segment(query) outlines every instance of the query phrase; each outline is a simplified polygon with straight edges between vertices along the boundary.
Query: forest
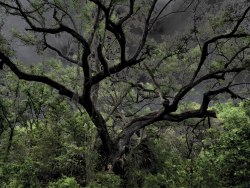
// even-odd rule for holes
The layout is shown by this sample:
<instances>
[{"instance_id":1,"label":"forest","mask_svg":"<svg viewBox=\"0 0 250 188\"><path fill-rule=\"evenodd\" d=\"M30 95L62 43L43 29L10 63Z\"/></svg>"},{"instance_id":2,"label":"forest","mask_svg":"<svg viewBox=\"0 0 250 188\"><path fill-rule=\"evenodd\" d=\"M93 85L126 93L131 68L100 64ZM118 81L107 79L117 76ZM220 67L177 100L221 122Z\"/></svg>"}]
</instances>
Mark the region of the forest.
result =
<instances>
[{"instance_id":1,"label":"forest","mask_svg":"<svg viewBox=\"0 0 250 188\"><path fill-rule=\"evenodd\" d=\"M157 0L26 0L30 7L24 6L22 0L0 0L0 170L0 188L79 188L83 187L94 188L209 188L226 187L245 188L250 187L250 108L249 91L247 78L250 67L249 49L250 45L250 0L224 1L221 5L219 11L215 11L217 7L202 0L181 0L181 7L163 16L162 12L179 1L172 0L166 1L160 9L156 8ZM189 11L191 15L189 24L184 32L176 32L173 36L161 35L163 41L160 45L153 39L148 38L156 23L170 15ZM33 48L42 59L27 66L17 56L15 40L21 42L25 48ZM11 25L11 39L7 39L3 33L8 14L21 18L29 25L23 30L19 30ZM48 39L48 35L53 35L60 39L64 32L72 38L68 42L66 52L55 47ZM131 32L132 25L141 28L143 35L137 35ZM56 54L61 58L47 58L48 49ZM128 45L131 41L135 50L131 56L128 52ZM193 88L198 85L204 85L205 89L198 93ZM203 96L200 104L194 101L199 95ZM70 56L73 44L77 46L75 53ZM243 75L242 81L235 82L238 75ZM141 76L147 79L147 83L139 82ZM63 65L62 59L66 60L69 65ZM229 100L223 103L226 96L230 96ZM51 13L48 20L45 13ZM186 97L190 98L187 102L183 101ZM211 102L215 105L208 107Z\"/></svg>"}]
</instances>

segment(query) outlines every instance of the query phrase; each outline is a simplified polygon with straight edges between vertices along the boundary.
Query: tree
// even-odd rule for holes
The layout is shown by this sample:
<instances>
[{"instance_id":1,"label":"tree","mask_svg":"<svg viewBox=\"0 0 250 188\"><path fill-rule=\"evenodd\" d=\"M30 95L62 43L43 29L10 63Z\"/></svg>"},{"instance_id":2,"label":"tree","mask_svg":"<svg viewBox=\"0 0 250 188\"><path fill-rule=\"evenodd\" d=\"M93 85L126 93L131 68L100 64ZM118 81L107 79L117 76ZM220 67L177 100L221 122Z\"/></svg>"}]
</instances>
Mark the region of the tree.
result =
<instances>
[{"instance_id":1,"label":"tree","mask_svg":"<svg viewBox=\"0 0 250 188\"><path fill-rule=\"evenodd\" d=\"M56 81L45 74L25 73L12 58L15 52L10 43L1 34L0 59L1 68L5 63L20 79L44 83L59 91L59 94L71 98L77 105L81 105L86 111L96 127L102 143L102 148L107 158L106 168L110 163L115 174L119 174L121 170L120 161L123 155L132 135L138 130L147 126L154 124L164 125L164 121L176 123L193 118L205 118L210 117L217 118L215 110L208 110L209 101L218 100L217 95L225 92L230 94L232 98L246 99L235 92L233 86L249 84L247 83L234 84L235 77L240 73L248 69L250 61L248 56L249 40L249 30L247 30L248 17L250 6L248 0L243 0L235 2L228 1L223 4L221 10L212 17L214 8L198 0L185 0L183 4L187 8L169 13L169 14L188 11L193 5L192 19L191 24L183 34L178 33L173 36L164 36L164 41L160 46L153 40L147 38L149 33L157 21L167 16L159 18L162 11L174 1L169 0L159 12L155 7L157 1L114 0L108 1L90 0L85 2L62 0L29 2L31 9L24 8L19 0L15 0L11 5L7 0L1 0L0 7L8 15L14 15L23 18L30 27L25 29L30 35L24 34L12 28L12 35L28 46L35 46L38 54L44 54L47 47L52 50L75 66L77 74L74 83L63 83L63 75L58 75L62 82ZM46 39L47 34L53 34L59 36L64 32L72 36L73 42L78 43L77 56L71 58L49 44ZM176 113L183 97L189 95L195 86L202 83L207 86L203 94L203 99L199 109ZM133 105L147 99L151 105L157 97L161 99L161 108L155 112L144 111ZM109 132L107 122L111 119L121 118L125 125L122 131L113 138ZM135 42L138 37L129 32L132 24L139 26L144 30L139 42ZM128 56L126 43L131 39L137 47L132 57ZM139 73L151 79L153 83L147 86L137 82ZM49 10L53 11L53 20L56 21L52 25L48 24L44 16ZM123 5L127 6L124 13L117 18L115 11ZM181 74L178 80L173 77L174 72ZM69 19L73 26L67 25L65 17ZM56 67L56 60L50 62L57 68ZM92 68L93 60L94 56L95 69ZM113 76L119 74L122 79ZM107 103L112 109L105 107ZM102 105L98 110L98 103ZM70 14L73 10L76 15ZM121 112L118 107L124 108ZM94 88L94 96L91 95ZM246 90L241 94L247 94ZM101 114L101 110L105 115Z\"/></svg>"}]
</instances>

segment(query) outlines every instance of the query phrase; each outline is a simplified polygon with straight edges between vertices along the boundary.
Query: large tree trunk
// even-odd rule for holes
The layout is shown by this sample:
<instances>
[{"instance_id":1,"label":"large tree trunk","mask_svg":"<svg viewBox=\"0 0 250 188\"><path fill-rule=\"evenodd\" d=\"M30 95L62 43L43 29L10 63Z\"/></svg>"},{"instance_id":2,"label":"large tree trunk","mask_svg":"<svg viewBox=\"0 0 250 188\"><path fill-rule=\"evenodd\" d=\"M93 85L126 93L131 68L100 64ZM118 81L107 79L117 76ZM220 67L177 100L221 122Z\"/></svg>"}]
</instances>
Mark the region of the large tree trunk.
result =
<instances>
[{"instance_id":1,"label":"large tree trunk","mask_svg":"<svg viewBox=\"0 0 250 188\"><path fill-rule=\"evenodd\" d=\"M116 147L113 151L112 153L108 154L106 149L105 149L103 145L101 145L98 150L99 154L104 155L105 159L106 157L105 164L101 164L105 166L105 173L118 175L120 176L124 175L125 172L123 166L124 168L124 159L122 158L123 152Z\"/></svg>"},{"instance_id":2,"label":"large tree trunk","mask_svg":"<svg viewBox=\"0 0 250 188\"><path fill-rule=\"evenodd\" d=\"M123 158L121 156L121 151L118 151L114 153L115 154L110 155L108 159L111 161L112 161L109 167L112 172L117 175L122 176L125 174L124 164L125 162Z\"/></svg>"}]
</instances>

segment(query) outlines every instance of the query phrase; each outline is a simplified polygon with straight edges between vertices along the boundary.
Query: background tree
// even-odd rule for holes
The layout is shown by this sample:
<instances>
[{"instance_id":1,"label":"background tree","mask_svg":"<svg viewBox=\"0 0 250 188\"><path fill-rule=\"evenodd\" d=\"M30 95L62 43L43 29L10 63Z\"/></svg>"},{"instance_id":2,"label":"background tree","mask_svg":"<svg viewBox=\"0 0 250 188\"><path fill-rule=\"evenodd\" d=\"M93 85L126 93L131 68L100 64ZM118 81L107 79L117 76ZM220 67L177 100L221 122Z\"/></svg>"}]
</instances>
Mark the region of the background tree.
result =
<instances>
[{"instance_id":1,"label":"background tree","mask_svg":"<svg viewBox=\"0 0 250 188\"><path fill-rule=\"evenodd\" d=\"M30 31L29 36L17 31L13 28L12 32L13 36L19 39L27 45L36 46L38 54L48 48L57 52L59 56L63 57L77 66L76 71L77 75L73 84L63 82L63 75L58 74L62 81L57 81L45 74L25 73L19 65L11 59L14 54L14 50L10 48L10 44L1 36L2 43L0 50L1 66L5 64L21 79L44 83L59 91L59 94L70 98L85 109L97 129L107 161L106 166L111 165L116 175L121 171L121 158L125 151L125 147L129 144L131 136L138 130L155 123L164 121L179 122L193 118L217 117L215 111L208 109L208 104L220 94L225 92L230 94L233 98L245 99L236 92L234 86L239 85L247 85L248 83L233 84L235 77L241 72L249 69L248 49L250 44L248 30L248 16L250 7L248 1L226 1L220 10L212 19L213 8L207 6L201 1L190 0L184 1L185 11L193 5L193 18L190 25L183 34L177 33L174 37L164 36L165 43L158 45L152 40L147 39L148 34L161 13L173 1L169 0L159 13L155 11L156 0L152 1L136 1L132 0L116 1L107 1L91 0L83 4L73 1L61 1L29 2L32 10L28 10L21 5L19 0L15 0L14 4L8 4L8 1L1 1L0 6L6 13L22 17L31 26L25 31ZM78 45L77 59L67 57L55 48L48 44L46 37L47 33L59 35L64 31L72 36ZM175 114L183 97L189 94L193 87L202 83L207 85L207 90L203 95L203 99L200 108ZM143 29L143 34L139 42L136 42L137 48L132 57L128 57L126 43L129 37L134 41L138 38L129 32L131 24L139 24ZM114 89L105 97L108 103L110 96L113 108L98 109L91 94L94 85L99 83L101 87L94 96L99 98L99 93L107 95L104 91L108 90L112 85ZM118 117L124 120L124 116L129 118L123 129L115 138L111 138L107 125L108 119ZM158 110L153 112L143 112L141 108L134 111L133 104L142 100L148 100L150 105L157 98L161 98L162 107ZM146 86L137 82L139 71L153 81L153 85ZM92 70L90 57L94 53L104 70ZM50 26L49 22L43 17L44 11L53 10L53 18L55 22ZM125 13L116 18L114 11L121 5L127 5ZM75 24L77 18L84 22L85 32L83 35L81 25ZM78 13L74 19L69 13L71 8ZM66 25L65 16L69 19L73 26ZM180 73L179 80L173 78L174 73ZM112 76L119 73L123 79L117 79ZM118 106L125 106L123 111L117 110ZM104 103L104 99L100 96L99 102ZM56 66L57 61L50 61ZM101 110L108 115L101 115ZM77 84L81 85L78 92ZM153 22L149 21L154 16ZM110 45L108 39L112 39ZM169 99L173 99L171 105ZM205 41L202 45L201 40Z\"/></svg>"}]
</instances>

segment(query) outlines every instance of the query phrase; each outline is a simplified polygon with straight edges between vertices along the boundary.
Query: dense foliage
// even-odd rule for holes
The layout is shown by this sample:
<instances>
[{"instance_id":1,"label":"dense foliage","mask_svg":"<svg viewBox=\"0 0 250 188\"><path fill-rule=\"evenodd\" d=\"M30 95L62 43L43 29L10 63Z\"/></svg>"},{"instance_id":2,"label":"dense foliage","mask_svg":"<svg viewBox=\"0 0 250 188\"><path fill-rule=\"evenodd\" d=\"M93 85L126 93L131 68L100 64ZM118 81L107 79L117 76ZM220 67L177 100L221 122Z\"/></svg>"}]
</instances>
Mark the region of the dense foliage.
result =
<instances>
[{"instance_id":1,"label":"dense foliage","mask_svg":"<svg viewBox=\"0 0 250 188\"><path fill-rule=\"evenodd\" d=\"M239 93L235 86L249 83L234 84L234 80L239 73L249 70L249 15L250 7L249 0L225 1L220 11L213 15L212 7L206 7L204 2L197 0L185 0L186 10L193 4L193 25L181 34L163 37L164 42L158 45L154 40L146 38L159 15L155 9L156 1L115 0L107 1L91 0L83 2L68 0L40 1L28 1L33 11L28 11L17 1L0 0L0 13L3 9L7 14L23 17L30 27L25 29L30 35L24 34L12 27L12 37L18 39L26 46L36 46L36 51L42 58L42 62L25 67L23 62L13 59L15 51L6 38L0 33L0 72L1 76L0 115L0 186L5 188L48 187L52 188L69 187L108 187L141 187L145 188L184 187L234 187L241 188L250 186L250 148L250 121L250 101L243 97L250 95L247 87ZM72 40L68 44L67 55L51 46L46 39L46 34L50 33L60 37L63 32L70 34L78 46L77 51L72 57L68 56ZM142 38L133 57L128 56L126 43L129 38L136 42L137 37L129 32L133 23L144 28ZM60 56L73 65L64 67L59 59L46 59L46 48L53 50ZM193 88L199 84L206 85L201 105L191 101L197 96ZM53 23L46 28L43 13L53 10ZM118 17L118 9L122 4L130 7L127 13ZM220 101L224 96L217 96L225 92L232 97L224 106ZM152 84L138 82L140 73L152 80ZM149 104L155 104L159 110L153 111ZM181 99L190 95L190 100L186 103ZM173 73L180 73L179 80L173 77ZM137 105L146 101L146 109ZM67 17L73 26L68 25L63 17ZM208 109L210 101L216 105ZM162 104L156 104L155 99L160 99ZM170 0L162 10L170 4L174 0ZM153 14L156 19L150 23ZM2 20L0 31L4 25ZM211 10L204 14L207 8ZM202 45L201 40L206 41ZM241 98L242 102L236 101Z\"/></svg>"}]
</instances>

